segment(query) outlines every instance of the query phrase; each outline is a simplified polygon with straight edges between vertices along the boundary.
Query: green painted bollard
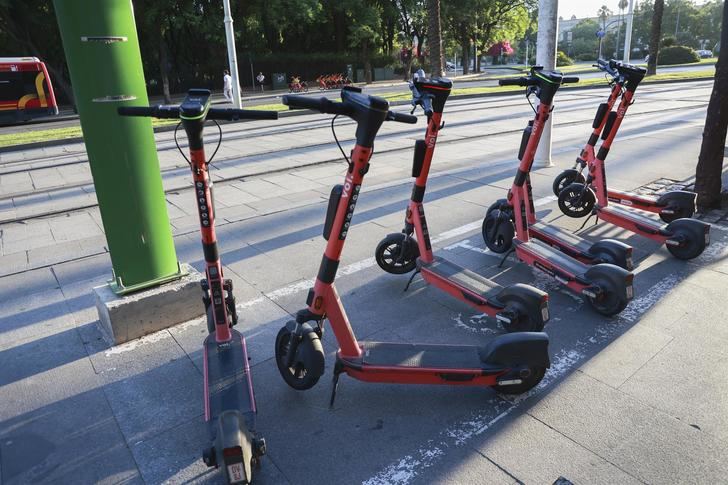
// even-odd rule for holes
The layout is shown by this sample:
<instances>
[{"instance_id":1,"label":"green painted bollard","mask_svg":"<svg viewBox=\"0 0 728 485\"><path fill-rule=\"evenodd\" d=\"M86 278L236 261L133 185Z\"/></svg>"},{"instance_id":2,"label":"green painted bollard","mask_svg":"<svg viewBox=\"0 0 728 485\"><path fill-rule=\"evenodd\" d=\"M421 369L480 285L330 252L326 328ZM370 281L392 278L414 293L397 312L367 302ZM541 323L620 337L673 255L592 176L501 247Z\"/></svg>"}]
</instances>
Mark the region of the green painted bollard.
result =
<instances>
[{"instance_id":1,"label":"green painted bollard","mask_svg":"<svg viewBox=\"0 0 728 485\"><path fill-rule=\"evenodd\" d=\"M181 277L170 227L151 122L149 118L119 117L116 108L123 105L148 105L148 100L131 0L54 0L55 7L88 156L113 267L114 279L110 284L117 294L132 292Z\"/></svg>"}]
</instances>

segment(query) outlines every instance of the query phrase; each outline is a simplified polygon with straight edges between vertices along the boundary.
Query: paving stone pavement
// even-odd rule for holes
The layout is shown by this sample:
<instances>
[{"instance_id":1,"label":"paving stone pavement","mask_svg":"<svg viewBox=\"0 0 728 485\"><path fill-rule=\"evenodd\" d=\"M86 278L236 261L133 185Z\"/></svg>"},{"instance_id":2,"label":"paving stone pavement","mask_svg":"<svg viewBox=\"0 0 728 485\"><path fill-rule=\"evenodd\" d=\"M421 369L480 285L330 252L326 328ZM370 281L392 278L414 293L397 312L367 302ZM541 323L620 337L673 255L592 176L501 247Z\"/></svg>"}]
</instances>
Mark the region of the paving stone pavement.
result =
<instances>
[{"instance_id":1,"label":"paving stone pavement","mask_svg":"<svg viewBox=\"0 0 728 485\"><path fill-rule=\"evenodd\" d=\"M342 166L331 164L272 174L217 187L219 230L226 275L234 279L243 333L247 336L259 409L258 426L270 449L255 483L393 483L552 483L561 477L573 483L722 483L728 475L728 330L723 303L728 282L728 227L719 216L712 227L711 244L701 256L690 262L677 261L662 247L601 223L581 231L586 238L618 237L636 248L635 299L618 318L596 316L583 301L544 276L510 258L499 268L501 257L485 250L479 231L484 209L496 198L503 197L515 170L512 153L521 135L509 133L494 143L480 143L484 156L472 155L476 145L442 144L428 190L425 205L436 252L503 284L526 282L550 291L552 320L547 324L552 365L542 384L524 396L505 398L488 389L366 384L343 376L333 411L328 406L335 339L330 331L324 334L327 371L316 387L303 393L291 390L281 380L272 354L277 330L302 306L323 249L322 225L330 183L342 179ZM87 210L0 228L10 248L0 259L0 483L220 483L220 474L206 469L199 454L206 440L202 406L202 345L206 326L200 319L109 349L98 327L91 288L109 279L110 265L98 212ZM502 331L494 321L416 279L408 293L402 291L410 275L385 275L372 260L373 247L386 233L400 231L411 180L408 176L410 155L374 155L336 282L357 338L404 342L483 343ZM621 188L661 190L670 184L690 184L704 116L699 110L682 110L673 131L659 131L649 118L633 118L611 151L607 171L610 183ZM582 222L561 216L551 193L551 181L560 170L571 166L586 126L555 130L554 167L532 173L538 216L574 231ZM172 219L179 259L199 267L202 261L195 219L186 212L185 192L166 196L181 211ZM657 158L650 156L669 139L674 147ZM670 97L671 90L652 91L652 98ZM595 100L585 97L584 113L591 113ZM696 99L708 98L709 89L696 90ZM79 227L79 239L63 222Z\"/></svg>"}]
</instances>

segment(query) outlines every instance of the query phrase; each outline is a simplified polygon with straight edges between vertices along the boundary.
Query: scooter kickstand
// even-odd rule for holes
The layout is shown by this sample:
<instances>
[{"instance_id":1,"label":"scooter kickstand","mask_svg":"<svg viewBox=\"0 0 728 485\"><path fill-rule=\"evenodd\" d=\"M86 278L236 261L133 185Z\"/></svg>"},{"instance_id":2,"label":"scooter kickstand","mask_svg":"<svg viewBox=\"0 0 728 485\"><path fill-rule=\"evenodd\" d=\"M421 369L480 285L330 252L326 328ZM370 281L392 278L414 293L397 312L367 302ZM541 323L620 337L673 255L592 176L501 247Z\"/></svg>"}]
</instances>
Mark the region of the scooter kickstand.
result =
<instances>
[{"instance_id":1,"label":"scooter kickstand","mask_svg":"<svg viewBox=\"0 0 728 485\"><path fill-rule=\"evenodd\" d=\"M516 250L513 248L511 248L505 253L500 262L498 266L498 268L501 268L508 256Z\"/></svg>"},{"instance_id":2,"label":"scooter kickstand","mask_svg":"<svg viewBox=\"0 0 728 485\"><path fill-rule=\"evenodd\" d=\"M341 365L337 362L337 364L335 364L332 381L333 385L330 400L329 407L330 411L334 409L334 404L338 387L339 377L342 371Z\"/></svg>"},{"instance_id":3,"label":"scooter kickstand","mask_svg":"<svg viewBox=\"0 0 728 485\"><path fill-rule=\"evenodd\" d=\"M576 233L577 233L583 229L591 218L594 216L594 213L592 213L586 218L584 222L578 229L573 232ZM597 214L595 221L595 225L598 224L598 216Z\"/></svg>"},{"instance_id":4,"label":"scooter kickstand","mask_svg":"<svg viewBox=\"0 0 728 485\"><path fill-rule=\"evenodd\" d=\"M415 270L415 271L410 278L403 291L403 292L407 292L410 286L414 279L420 271L419 268Z\"/></svg>"}]
</instances>

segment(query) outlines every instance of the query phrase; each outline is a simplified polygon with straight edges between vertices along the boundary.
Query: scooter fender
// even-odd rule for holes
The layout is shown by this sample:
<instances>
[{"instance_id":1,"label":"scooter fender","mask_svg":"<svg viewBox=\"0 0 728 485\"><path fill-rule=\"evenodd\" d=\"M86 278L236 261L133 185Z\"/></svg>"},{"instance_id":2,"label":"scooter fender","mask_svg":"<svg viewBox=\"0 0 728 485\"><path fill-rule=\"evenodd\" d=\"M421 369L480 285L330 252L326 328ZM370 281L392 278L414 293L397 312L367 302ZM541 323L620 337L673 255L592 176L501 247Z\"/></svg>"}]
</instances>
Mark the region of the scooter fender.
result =
<instances>
[{"instance_id":1,"label":"scooter fender","mask_svg":"<svg viewBox=\"0 0 728 485\"><path fill-rule=\"evenodd\" d=\"M510 368L520 366L524 366L548 368L550 364L548 349L549 339L547 334L542 332L517 332L497 336L478 352L483 363L496 367Z\"/></svg>"},{"instance_id":2,"label":"scooter fender","mask_svg":"<svg viewBox=\"0 0 728 485\"><path fill-rule=\"evenodd\" d=\"M696 209L696 204L697 194L693 192L677 190L664 193L657 200L657 204L661 206L691 207L694 213Z\"/></svg>"},{"instance_id":3,"label":"scooter fender","mask_svg":"<svg viewBox=\"0 0 728 485\"><path fill-rule=\"evenodd\" d=\"M689 234L689 237L698 239L703 238L706 247L710 242L710 224L691 218L681 218L669 223L666 227L666 232L673 234L680 232Z\"/></svg>"},{"instance_id":4,"label":"scooter fender","mask_svg":"<svg viewBox=\"0 0 728 485\"><path fill-rule=\"evenodd\" d=\"M310 333L316 334L316 338L318 338L318 334L316 330L308 323L304 323L300 324L300 330L299 325L295 320L289 320L286 324L286 328L290 333L294 333L299 332L302 337Z\"/></svg>"},{"instance_id":5,"label":"scooter fender","mask_svg":"<svg viewBox=\"0 0 728 485\"><path fill-rule=\"evenodd\" d=\"M528 285L517 283L503 288L496 297L499 302L506 306L510 301L514 301L520 303L526 307L528 312L533 315L540 315L543 323L545 323L549 320L548 293Z\"/></svg>"},{"instance_id":6,"label":"scooter fender","mask_svg":"<svg viewBox=\"0 0 728 485\"><path fill-rule=\"evenodd\" d=\"M632 247L620 241L609 239L604 239L593 244L590 249L590 254L601 257L605 263L610 263L630 271L633 269L633 262L632 257L633 251Z\"/></svg>"},{"instance_id":7,"label":"scooter fender","mask_svg":"<svg viewBox=\"0 0 728 485\"><path fill-rule=\"evenodd\" d=\"M611 285L613 291L619 292L629 300L633 299L633 274L625 269L615 265L607 263L600 263L589 268L585 274L586 279L590 281L595 281L599 279L606 279Z\"/></svg>"},{"instance_id":8,"label":"scooter fender","mask_svg":"<svg viewBox=\"0 0 728 485\"><path fill-rule=\"evenodd\" d=\"M222 465L229 479L229 483L250 483L252 475L253 442L251 434L247 427L246 422L242 414L236 410L227 410L219 415L215 447L218 466Z\"/></svg>"}]
</instances>

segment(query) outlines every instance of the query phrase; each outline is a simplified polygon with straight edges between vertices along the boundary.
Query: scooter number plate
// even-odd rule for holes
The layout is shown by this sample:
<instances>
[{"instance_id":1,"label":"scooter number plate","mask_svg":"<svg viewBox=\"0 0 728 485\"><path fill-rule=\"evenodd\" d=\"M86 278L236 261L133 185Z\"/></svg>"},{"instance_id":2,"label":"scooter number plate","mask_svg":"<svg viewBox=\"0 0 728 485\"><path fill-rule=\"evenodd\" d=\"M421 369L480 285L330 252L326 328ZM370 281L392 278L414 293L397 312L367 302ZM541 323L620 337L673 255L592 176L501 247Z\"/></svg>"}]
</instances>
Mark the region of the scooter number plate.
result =
<instances>
[{"instance_id":1,"label":"scooter number plate","mask_svg":"<svg viewBox=\"0 0 728 485\"><path fill-rule=\"evenodd\" d=\"M710 232L706 232L705 235L705 244L706 246L709 245L710 241Z\"/></svg>"},{"instance_id":2,"label":"scooter number plate","mask_svg":"<svg viewBox=\"0 0 728 485\"><path fill-rule=\"evenodd\" d=\"M626 287L626 295L627 299L632 299L634 294L633 285L632 287L631 285Z\"/></svg>"},{"instance_id":3,"label":"scooter number plate","mask_svg":"<svg viewBox=\"0 0 728 485\"><path fill-rule=\"evenodd\" d=\"M230 478L230 483L240 483L244 481L244 472L242 463L236 463L234 464L227 465L228 474Z\"/></svg>"}]
</instances>

